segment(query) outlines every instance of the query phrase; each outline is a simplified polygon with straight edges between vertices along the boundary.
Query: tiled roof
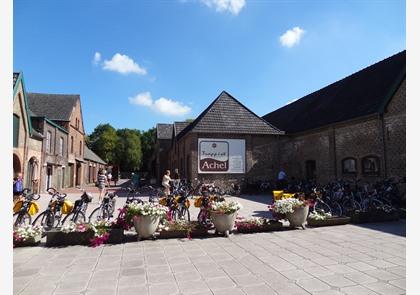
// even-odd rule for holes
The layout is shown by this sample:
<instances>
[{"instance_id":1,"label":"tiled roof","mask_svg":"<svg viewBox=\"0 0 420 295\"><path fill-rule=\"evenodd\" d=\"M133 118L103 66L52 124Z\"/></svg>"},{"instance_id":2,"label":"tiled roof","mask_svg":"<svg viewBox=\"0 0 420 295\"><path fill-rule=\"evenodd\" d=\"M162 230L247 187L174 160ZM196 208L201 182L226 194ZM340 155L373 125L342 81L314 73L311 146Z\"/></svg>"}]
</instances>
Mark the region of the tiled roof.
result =
<instances>
[{"instance_id":1,"label":"tiled roof","mask_svg":"<svg viewBox=\"0 0 420 295\"><path fill-rule=\"evenodd\" d=\"M192 122L185 121L181 121L183 122L174 122L174 126L175 136L176 136Z\"/></svg>"},{"instance_id":2,"label":"tiled roof","mask_svg":"<svg viewBox=\"0 0 420 295\"><path fill-rule=\"evenodd\" d=\"M156 127L157 137L157 139L172 139L173 129L173 124L168 124L158 123Z\"/></svg>"},{"instance_id":3,"label":"tiled roof","mask_svg":"<svg viewBox=\"0 0 420 295\"><path fill-rule=\"evenodd\" d=\"M248 134L280 135L284 133L261 118L247 108L232 96L225 91L223 91L210 105L207 109L202 112L199 116L182 131L178 134L177 139L179 139L188 132L215 133Z\"/></svg>"},{"instance_id":4,"label":"tiled roof","mask_svg":"<svg viewBox=\"0 0 420 295\"><path fill-rule=\"evenodd\" d=\"M14 72L13 75L13 90L15 88L16 82L19 76L19 73L18 72Z\"/></svg>"},{"instance_id":5,"label":"tiled roof","mask_svg":"<svg viewBox=\"0 0 420 295\"><path fill-rule=\"evenodd\" d=\"M335 123L382 112L386 105L405 77L406 57L406 52L403 51L399 53L370 66L345 78L308 95L292 103L278 109L262 117L278 128L284 130L288 133L294 133L316 128Z\"/></svg>"},{"instance_id":6,"label":"tiled roof","mask_svg":"<svg viewBox=\"0 0 420 295\"><path fill-rule=\"evenodd\" d=\"M31 111L39 116L44 116L52 120L65 121L69 121L73 108L78 100L80 100L80 95L49 94L33 93L28 93L28 99L29 107Z\"/></svg>"},{"instance_id":7,"label":"tiled roof","mask_svg":"<svg viewBox=\"0 0 420 295\"><path fill-rule=\"evenodd\" d=\"M102 164L106 165L107 163L103 160L96 154L85 145L84 148L84 159L88 160Z\"/></svg>"}]
</instances>

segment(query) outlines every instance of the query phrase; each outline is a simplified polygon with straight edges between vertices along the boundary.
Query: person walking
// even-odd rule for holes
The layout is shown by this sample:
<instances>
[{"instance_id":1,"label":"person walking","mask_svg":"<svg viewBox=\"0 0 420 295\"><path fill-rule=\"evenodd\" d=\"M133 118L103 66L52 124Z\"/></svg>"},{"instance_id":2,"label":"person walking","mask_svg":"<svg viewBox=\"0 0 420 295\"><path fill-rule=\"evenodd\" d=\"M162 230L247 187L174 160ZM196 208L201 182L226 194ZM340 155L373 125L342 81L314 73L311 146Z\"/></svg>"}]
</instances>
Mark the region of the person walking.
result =
<instances>
[{"instance_id":1,"label":"person walking","mask_svg":"<svg viewBox=\"0 0 420 295\"><path fill-rule=\"evenodd\" d=\"M102 201L102 196L105 186L106 185L110 186L109 185L105 170L101 170L98 176L98 180L99 198L99 203L103 202Z\"/></svg>"},{"instance_id":2,"label":"person walking","mask_svg":"<svg viewBox=\"0 0 420 295\"><path fill-rule=\"evenodd\" d=\"M170 193L170 182L173 180L170 177L170 170L166 170L166 171L163 177L162 181L162 185L164 188L164 193L167 197Z\"/></svg>"}]
</instances>

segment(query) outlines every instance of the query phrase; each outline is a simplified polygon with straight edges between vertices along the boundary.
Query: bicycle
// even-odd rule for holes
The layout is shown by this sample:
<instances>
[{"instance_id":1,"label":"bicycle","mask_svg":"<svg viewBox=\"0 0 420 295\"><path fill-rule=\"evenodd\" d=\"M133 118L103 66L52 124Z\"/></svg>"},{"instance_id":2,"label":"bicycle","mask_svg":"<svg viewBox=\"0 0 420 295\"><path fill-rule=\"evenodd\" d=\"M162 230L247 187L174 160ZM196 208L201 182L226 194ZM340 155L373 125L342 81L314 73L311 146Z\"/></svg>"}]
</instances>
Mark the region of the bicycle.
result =
<instances>
[{"instance_id":1,"label":"bicycle","mask_svg":"<svg viewBox=\"0 0 420 295\"><path fill-rule=\"evenodd\" d=\"M63 193L59 193L58 191L53 188L48 188L47 191L51 196L48 206L46 210L39 214L32 224L33 225L41 225L45 230L49 230L56 227L60 227L61 223L62 216L71 212L73 205L70 201L66 200L67 194Z\"/></svg>"},{"instance_id":2,"label":"bicycle","mask_svg":"<svg viewBox=\"0 0 420 295\"><path fill-rule=\"evenodd\" d=\"M92 212L88 218L90 224L94 221L105 220L109 220L113 215L115 208L115 204L116 200L115 198L115 194L107 191L104 196L99 207L95 208Z\"/></svg>"},{"instance_id":3,"label":"bicycle","mask_svg":"<svg viewBox=\"0 0 420 295\"><path fill-rule=\"evenodd\" d=\"M39 206L35 201L39 199L41 195L29 194L29 189L25 188L23 191L23 199L16 202L13 209L14 213L13 215L14 221L14 226L19 227L23 225L30 225L32 220L31 215L35 215L38 211Z\"/></svg>"},{"instance_id":4,"label":"bicycle","mask_svg":"<svg viewBox=\"0 0 420 295\"><path fill-rule=\"evenodd\" d=\"M83 224L86 220L86 216L85 218L87 208L89 203L92 201L92 196L90 193L84 192L83 193L80 198L80 199L75 201L74 206L71 212L63 219L62 224L63 225L67 223L68 222L78 223L83 222ZM90 218L89 221L90 223Z\"/></svg>"}]
</instances>

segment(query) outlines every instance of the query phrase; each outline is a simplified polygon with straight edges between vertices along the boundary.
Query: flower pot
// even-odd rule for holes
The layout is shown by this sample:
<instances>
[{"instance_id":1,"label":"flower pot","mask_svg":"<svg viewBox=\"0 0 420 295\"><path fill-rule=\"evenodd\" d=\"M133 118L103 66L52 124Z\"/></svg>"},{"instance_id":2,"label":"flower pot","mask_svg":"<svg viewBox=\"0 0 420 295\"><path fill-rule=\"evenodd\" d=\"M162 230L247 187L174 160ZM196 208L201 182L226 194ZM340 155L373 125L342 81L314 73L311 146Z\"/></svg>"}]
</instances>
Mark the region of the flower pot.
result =
<instances>
[{"instance_id":1,"label":"flower pot","mask_svg":"<svg viewBox=\"0 0 420 295\"><path fill-rule=\"evenodd\" d=\"M286 216L290 224L290 227L303 227L301 228L305 229L305 224L309 211L309 206L307 205L304 207L300 207L293 210L295 211L291 213L287 213Z\"/></svg>"},{"instance_id":2,"label":"flower pot","mask_svg":"<svg viewBox=\"0 0 420 295\"><path fill-rule=\"evenodd\" d=\"M67 233L56 230L52 230L47 232L46 246L49 247L63 246L74 245L90 245L90 240L94 238L94 232L90 230L83 232L71 232Z\"/></svg>"},{"instance_id":3,"label":"flower pot","mask_svg":"<svg viewBox=\"0 0 420 295\"><path fill-rule=\"evenodd\" d=\"M134 226L138 235L139 238L147 239L153 236L157 229L160 221L160 217L156 215L152 216L147 215L147 216L142 215L137 218L133 219Z\"/></svg>"},{"instance_id":4,"label":"flower pot","mask_svg":"<svg viewBox=\"0 0 420 295\"><path fill-rule=\"evenodd\" d=\"M212 212L211 211L210 216L212 221L216 229L216 232L223 233L226 235L224 236L229 236L229 231L230 233L233 229L235 224L235 220L237 216L237 212L230 214L223 214Z\"/></svg>"},{"instance_id":5,"label":"flower pot","mask_svg":"<svg viewBox=\"0 0 420 295\"><path fill-rule=\"evenodd\" d=\"M327 218L323 220L308 219L307 222L308 225L313 227L326 226L342 225L350 223L351 219L350 217L330 217L332 218Z\"/></svg>"},{"instance_id":6,"label":"flower pot","mask_svg":"<svg viewBox=\"0 0 420 295\"><path fill-rule=\"evenodd\" d=\"M36 235L36 236L26 239L28 240L22 241L18 241L14 242L14 247L20 247L35 246L39 244L41 240L42 236L40 235Z\"/></svg>"},{"instance_id":7,"label":"flower pot","mask_svg":"<svg viewBox=\"0 0 420 295\"><path fill-rule=\"evenodd\" d=\"M104 243L109 244L119 244L123 243L124 237L124 232L123 228L112 228L107 232L109 233L109 237L107 241Z\"/></svg>"}]
</instances>

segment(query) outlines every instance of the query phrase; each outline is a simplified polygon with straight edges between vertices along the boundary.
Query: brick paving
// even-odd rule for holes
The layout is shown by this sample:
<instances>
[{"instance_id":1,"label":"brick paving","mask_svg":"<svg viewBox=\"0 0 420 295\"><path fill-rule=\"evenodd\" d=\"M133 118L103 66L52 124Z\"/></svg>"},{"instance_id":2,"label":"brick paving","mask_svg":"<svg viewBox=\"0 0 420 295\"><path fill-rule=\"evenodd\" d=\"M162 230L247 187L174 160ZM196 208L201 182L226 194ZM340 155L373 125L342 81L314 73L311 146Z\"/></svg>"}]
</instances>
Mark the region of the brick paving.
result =
<instances>
[{"instance_id":1,"label":"brick paving","mask_svg":"<svg viewBox=\"0 0 420 295\"><path fill-rule=\"evenodd\" d=\"M31 247L14 249L14 294L47 294L51 295L90 294L148 294L152 295L187 294L245 294L249 295L280 294L383 294L405 294L405 242L405 221L399 221L362 226L352 225L241 235L232 235L228 238L220 237L213 237L202 239L178 239L134 242L117 245L106 245L95 248L76 246L60 248Z\"/></svg>"}]
</instances>

